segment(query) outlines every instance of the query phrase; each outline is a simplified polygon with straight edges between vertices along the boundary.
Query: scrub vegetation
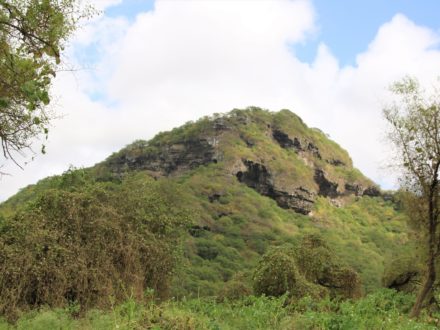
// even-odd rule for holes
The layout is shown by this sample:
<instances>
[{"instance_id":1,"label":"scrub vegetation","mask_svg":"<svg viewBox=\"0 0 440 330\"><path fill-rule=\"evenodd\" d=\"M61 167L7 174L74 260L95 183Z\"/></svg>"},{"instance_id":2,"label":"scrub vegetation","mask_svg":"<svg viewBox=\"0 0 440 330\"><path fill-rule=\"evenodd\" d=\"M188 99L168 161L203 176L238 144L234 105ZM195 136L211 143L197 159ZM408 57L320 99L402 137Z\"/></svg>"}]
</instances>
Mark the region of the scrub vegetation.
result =
<instances>
[{"instance_id":1,"label":"scrub vegetation","mask_svg":"<svg viewBox=\"0 0 440 330\"><path fill-rule=\"evenodd\" d=\"M319 130L307 127L299 117L286 109L275 113L254 107L188 123L169 132L160 133L150 141L136 141L93 167L84 169L71 168L62 175L47 178L23 189L0 206L0 312L3 318L0 329L344 329L433 329L438 326L437 295L433 295L432 307L416 320L408 318L424 270L418 261L422 257L404 211L404 194L381 191L354 167L348 153Z\"/></svg>"}]
</instances>

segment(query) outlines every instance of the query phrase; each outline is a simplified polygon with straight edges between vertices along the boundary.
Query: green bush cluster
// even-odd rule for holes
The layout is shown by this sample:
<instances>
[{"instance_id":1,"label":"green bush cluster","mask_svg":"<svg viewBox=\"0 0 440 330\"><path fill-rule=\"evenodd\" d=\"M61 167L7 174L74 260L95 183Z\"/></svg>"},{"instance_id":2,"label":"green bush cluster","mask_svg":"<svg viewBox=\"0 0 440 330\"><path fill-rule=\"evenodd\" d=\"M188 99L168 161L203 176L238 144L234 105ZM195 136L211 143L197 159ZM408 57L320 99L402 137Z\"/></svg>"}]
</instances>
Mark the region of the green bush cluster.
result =
<instances>
[{"instance_id":1,"label":"green bush cluster","mask_svg":"<svg viewBox=\"0 0 440 330\"><path fill-rule=\"evenodd\" d=\"M50 189L15 214L3 220L0 226L0 313L13 320L19 311L46 305L53 307L62 307L72 303L78 303L83 311L92 307L109 307L109 296L119 301L125 298L129 291L140 297L146 288L153 288L158 296L165 296L179 253L178 244L181 230L190 222L189 213L179 199L179 191L168 184L166 186L143 175L136 175L128 178L121 184L88 182L81 174L70 171L60 178L57 189Z\"/></svg>"},{"instance_id":2,"label":"green bush cluster","mask_svg":"<svg viewBox=\"0 0 440 330\"><path fill-rule=\"evenodd\" d=\"M361 284L358 274L352 269L347 266L337 258L332 250L321 237L315 234L310 234L304 236L297 247L285 246L271 248L262 258L258 265L254 274L254 290L256 294L278 297L287 293L292 298L297 299L306 296L317 298L323 297L329 293L331 297L354 298L359 297L361 293Z\"/></svg>"}]
</instances>

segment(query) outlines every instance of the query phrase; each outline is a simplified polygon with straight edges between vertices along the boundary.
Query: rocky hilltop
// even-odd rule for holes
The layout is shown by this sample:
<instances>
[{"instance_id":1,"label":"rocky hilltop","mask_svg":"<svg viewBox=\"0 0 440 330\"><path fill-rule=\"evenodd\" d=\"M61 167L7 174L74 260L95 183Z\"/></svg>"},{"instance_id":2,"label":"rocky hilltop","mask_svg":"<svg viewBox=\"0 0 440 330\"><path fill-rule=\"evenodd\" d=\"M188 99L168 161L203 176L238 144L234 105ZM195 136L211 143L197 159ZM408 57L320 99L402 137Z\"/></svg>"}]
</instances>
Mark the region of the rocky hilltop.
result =
<instances>
[{"instance_id":1,"label":"rocky hilltop","mask_svg":"<svg viewBox=\"0 0 440 330\"><path fill-rule=\"evenodd\" d=\"M231 292L250 280L257 264L270 247L285 245L297 246L302 244L304 235L315 234L334 252L335 264L347 265L358 274L363 292L370 292L394 281L396 275L388 272L383 282L388 265L399 257L399 251L406 255L412 250L404 217L392 200L385 198L375 184L354 167L348 153L319 129L309 127L295 114L287 110L275 112L252 107L205 118L157 135L149 141L136 141L91 168L71 169L62 175L47 178L24 189L0 206L0 222L9 221L10 235L16 235L15 227L35 233L34 245L27 239L6 240L3 244L10 245L11 261L28 256L29 280L38 281L46 275L35 278L35 266L45 275L48 268L40 263L41 255L54 265L54 272L61 267L82 267L88 271L80 273L86 277L96 271L106 279L109 270L129 282L147 275L146 285L152 283L159 288L163 278L155 265L170 255L168 247L183 257L176 281L169 286L174 297L197 295L220 295L226 287ZM154 262L137 261L132 258L130 247L137 247L138 258L153 258ZM95 258L95 250L88 245L97 247L108 259ZM89 262L87 257L77 258L72 250L91 256L95 264ZM82 287L74 290L68 286L67 297L79 290L87 290ZM74 278L75 283L87 284L89 280ZM332 286L337 282L324 281L322 285ZM73 229L79 238L71 238ZM167 271L166 277L170 278L173 273ZM52 242L48 248L42 242ZM24 254L12 251L29 251ZM59 282L68 283L64 277Z\"/></svg>"},{"instance_id":2,"label":"rocky hilltop","mask_svg":"<svg viewBox=\"0 0 440 330\"><path fill-rule=\"evenodd\" d=\"M298 116L288 110L272 113L254 107L243 110L235 110L225 115L217 115L211 118L207 117L193 123L189 123L170 132L160 134L150 141L137 141L109 158L102 165L119 177L132 170L146 170L157 176L175 176L211 164L221 163L225 173L236 178L240 182L255 190L262 195L272 198L280 207L304 214L310 213L318 196L328 197L335 205L341 205L345 197L350 195L361 196L380 196L380 191L373 183L354 168L347 152L341 148L318 129L309 128Z\"/></svg>"}]
</instances>

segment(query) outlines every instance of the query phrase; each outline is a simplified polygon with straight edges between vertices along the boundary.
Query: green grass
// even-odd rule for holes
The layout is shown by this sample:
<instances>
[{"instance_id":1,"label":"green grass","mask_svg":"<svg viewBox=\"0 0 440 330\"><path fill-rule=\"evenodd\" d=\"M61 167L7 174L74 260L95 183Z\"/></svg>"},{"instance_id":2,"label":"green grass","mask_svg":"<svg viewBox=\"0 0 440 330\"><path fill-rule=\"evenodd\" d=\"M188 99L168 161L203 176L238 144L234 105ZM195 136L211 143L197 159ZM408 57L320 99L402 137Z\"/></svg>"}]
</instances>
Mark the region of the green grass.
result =
<instances>
[{"instance_id":1,"label":"green grass","mask_svg":"<svg viewBox=\"0 0 440 330\"><path fill-rule=\"evenodd\" d=\"M339 302L328 299L316 300L307 297L292 305L285 304L286 297L272 298L251 296L234 301L218 302L214 299L196 299L164 302L160 304L148 299L143 302L137 302L131 298L107 311L93 310L79 317L75 316L75 308L57 309L42 309L22 315L15 324L10 324L5 321L0 322L0 329L4 330L21 329L62 330L87 329L119 329L123 330L136 329L175 329L190 330L194 329L229 330L271 329L276 330L299 329L367 330L436 329L439 322L439 314L428 317L424 315L417 321L408 318L408 311L414 300L413 296L400 293L390 290L381 290L360 300Z\"/></svg>"}]
</instances>

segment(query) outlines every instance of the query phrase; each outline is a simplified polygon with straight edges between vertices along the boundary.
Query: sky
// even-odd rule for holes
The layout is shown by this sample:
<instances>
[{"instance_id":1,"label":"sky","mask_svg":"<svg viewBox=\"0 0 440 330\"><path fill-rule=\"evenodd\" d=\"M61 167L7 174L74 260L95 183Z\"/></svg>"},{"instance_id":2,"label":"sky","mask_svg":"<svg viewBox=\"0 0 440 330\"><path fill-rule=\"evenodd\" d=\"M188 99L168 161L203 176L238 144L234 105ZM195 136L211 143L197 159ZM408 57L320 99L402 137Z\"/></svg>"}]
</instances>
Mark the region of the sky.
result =
<instances>
[{"instance_id":1,"label":"sky","mask_svg":"<svg viewBox=\"0 0 440 330\"><path fill-rule=\"evenodd\" d=\"M436 0L332 0L92 0L94 5L101 13L81 27L72 38L64 54L64 64L69 70L59 72L53 86L51 108L57 115L50 129L46 155L36 154L32 162L30 152L20 162L29 161L22 170L7 160L2 170L11 174L1 178L0 200L5 200L20 189L50 175L61 174L71 166L86 167L97 163L136 139L150 139L157 133L213 113L223 113L252 105L275 111L289 109L299 115L309 126L320 128L350 153L355 166L385 189L396 188L396 174L388 169L390 150L384 139L385 125L381 110L390 102L389 85L407 75L413 75L425 86L432 86L440 75L440 2ZM37 147L43 141L35 141Z\"/></svg>"}]
</instances>

